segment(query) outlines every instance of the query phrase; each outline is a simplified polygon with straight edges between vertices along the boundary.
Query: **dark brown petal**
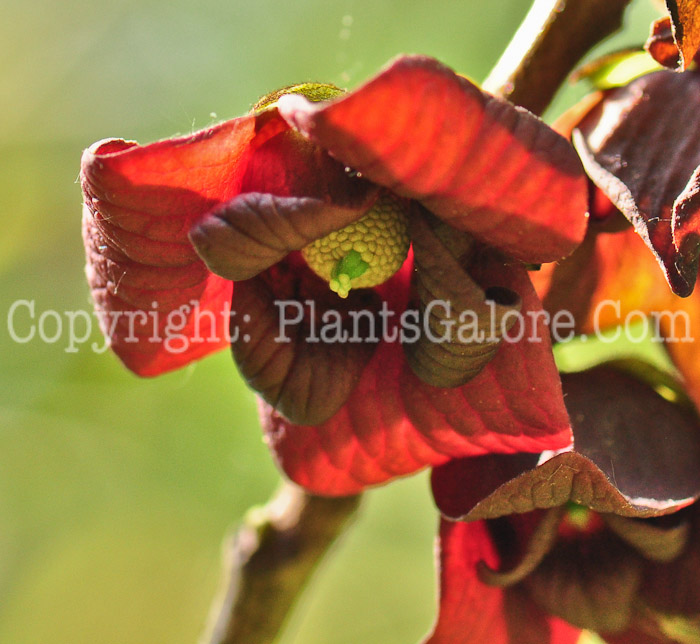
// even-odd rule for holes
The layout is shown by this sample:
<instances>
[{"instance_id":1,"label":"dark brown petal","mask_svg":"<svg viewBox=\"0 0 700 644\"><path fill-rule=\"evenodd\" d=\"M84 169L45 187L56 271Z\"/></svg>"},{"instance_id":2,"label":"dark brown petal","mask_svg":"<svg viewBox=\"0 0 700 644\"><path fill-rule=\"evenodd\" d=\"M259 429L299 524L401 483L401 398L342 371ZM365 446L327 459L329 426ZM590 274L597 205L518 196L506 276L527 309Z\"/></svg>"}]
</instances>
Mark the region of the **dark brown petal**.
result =
<instances>
[{"instance_id":1,"label":"dark brown petal","mask_svg":"<svg viewBox=\"0 0 700 644\"><path fill-rule=\"evenodd\" d=\"M677 644L676 640L670 640L664 636L656 637L652 635L635 630L628 630L621 634L605 634L605 642L608 644Z\"/></svg>"},{"instance_id":2,"label":"dark brown petal","mask_svg":"<svg viewBox=\"0 0 700 644\"><path fill-rule=\"evenodd\" d=\"M608 532L600 532L583 539L561 540L538 567L523 583L530 595L546 612L559 616L575 626L596 631L619 632L629 625L633 612L633 606L642 578L642 559L625 544Z\"/></svg>"},{"instance_id":3,"label":"dark brown petal","mask_svg":"<svg viewBox=\"0 0 700 644\"><path fill-rule=\"evenodd\" d=\"M688 503L700 495L700 426L697 415L685 405L670 402L657 393L650 385L625 372L603 365L587 372L563 375L568 410L574 427L574 440L576 450L597 465L617 490L640 512L647 508L657 514Z\"/></svg>"},{"instance_id":4,"label":"dark brown petal","mask_svg":"<svg viewBox=\"0 0 700 644\"><path fill-rule=\"evenodd\" d=\"M467 271L477 255L479 263L487 261L480 243L475 242L469 235L444 224L422 209L411 217L410 228L416 269L415 282L423 328L427 324L432 334L422 333L417 342L406 344L404 348L409 365L421 380L436 387L455 387L465 383L478 374L493 357L503 336L514 324L517 316L504 320L505 314L519 312L521 303L519 295L513 291L499 287L485 290L474 281ZM502 273L508 273L514 268L502 264Z\"/></svg>"},{"instance_id":5,"label":"dark brown petal","mask_svg":"<svg viewBox=\"0 0 700 644\"><path fill-rule=\"evenodd\" d=\"M642 520L609 514L602 516L608 527L622 539L641 553L645 558L663 563L673 560L681 554L688 542L691 527L688 521L681 517L667 526L661 522L650 519ZM676 514L662 519L676 519Z\"/></svg>"},{"instance_id":6,"label":"dark brown petal","mask_svg":"<svg viewBox=\"0 0 700 644\"><path fill-rule=\"evenodd\" d=\"M536 569L540 563L553 547L558 535L558 528L565 511L564 505L546 511L528 539L523 552L519 553L519 558L516 564L510 568L495 570L491 568L483 561L479 568L479 574L482 581L488 585L503 586L511 586L521 581Z\"/></svg>"},{"instance_id":7,"label":"dark brown petal","mask_svg":"<svg viewBox=\"0 0 700 644\"><path fill-rule=\"evenodd\" d=\"M644 602L655 611L671 615L700 616L700 506L695 505L683 511L684 517L690 516L692 526L687 548L680 557L669 563L659 563L647 567L643 591Z\"/></svg>"},{"instance_id":8,"label":"dark brown petal","mask_svg":"<svg viewBox=\"0 0 700 644\"><path fill-rule=\"evenodd\" d=\"M369 289L352 291L347 300L342 300L308 269L301 258L292 257L257 277L237 284L233 295L231 330L233 355L246 382L282 414L294 423L314 425L327 421L345 402L359 380L376 347L376 342L366 340L368 317L374 317L379 305L379 298ZM325 327L332 336L325 337L321 329L322 317L328 312L337 318L338 324Z\"/></svg>"},{"instance_id":9,"label":"dark brown petal","mask_svg":"<svg viewBox=\"0 0 700 644\"><path fill-rule=\"evenodd\" d=\"M342 228L361 217L372 202L367 199L362 199L357 207L345 207L306 197L279 197L264 193L249 192L241 195L208 214L191 229L189 236L199 255L213 273L234 281L249 279L286 257L290 252L302 249L317 239Z\"/></svg>"},{"instance_id":10,"label":"dark brown petal","mask_svg":"<svg viewBox=\"0 0 700 644\"><path fill-rule=\"evenodd\" d=\"M692 293L698 270L698 251L700 244L697 228L696 170L700 163L700 78L696 73L676 74L669 71L660 71L637 79L625 87L611 90L603 101L591 110L574 133L574 142L588 174L595 183L631 222L657 258L673 291L683 297Z\"/></svg>"},{"instance_id":11,"label":"dark brown petal","mask_svg":"<svg viewBox=\"0 0 700 644\"><path fill-rule=\"evenodd\" d=\"M533 455L491 456L451 462L433 470L433 492L439 508L448 517L475 520L557 506L572 501L600 512L636 517L661 515L688 504L700 494L700 426L694 412L665 400L648 385L625 373L602 365L587 372L563 375L565 399L573 426L575 450L555 455L538 466Z\"/></svg>"}]
</instances>

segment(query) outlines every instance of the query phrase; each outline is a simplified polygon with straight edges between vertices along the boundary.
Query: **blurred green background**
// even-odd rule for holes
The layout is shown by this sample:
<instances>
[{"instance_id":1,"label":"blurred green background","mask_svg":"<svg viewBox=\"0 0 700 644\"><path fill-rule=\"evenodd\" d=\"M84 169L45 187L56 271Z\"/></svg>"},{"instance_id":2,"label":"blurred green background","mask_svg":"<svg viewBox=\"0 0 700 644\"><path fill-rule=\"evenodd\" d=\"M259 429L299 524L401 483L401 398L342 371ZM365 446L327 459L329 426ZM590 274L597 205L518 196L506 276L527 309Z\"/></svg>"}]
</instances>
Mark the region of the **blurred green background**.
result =
<instances>
[{"instance_id":1,"label":"blurred green background","mask_svg":"<svg viewBox=\"0 0 700 644\"><path fill-rule=\"evenodd\" d=\"M477 80L483 79L523 17L530 1L368 0L227 1L219 0L27 0L18 4L3 0L0 27L0 100L4 107L0 127L0 521L0 642L16 644L192 644L198 639L218 584L221 542L250 506L266 501L280 480L261 440L253 397L241 383L226 351L182 371L154 380L138 380L108 353L99 354L86 345L71 353L53 318L46 318L45 333L58 335L54 343L12 341L6 315L17 300L33 301L37 318L45 311L93 310L83 274L78 173L81 150L97 139L114 136L148 141L190 131L245 112L262 93L295 82L316 79L353 87L400 52L430 54ZM428 629L434 614L433 536L437 522L424 474L370 492L357 522L316 576L286 628L280 644L405 644L417 641ZM648 0L635 0L627 30L604 48L643 42L654 10ZM32 321L26 306L16 310L15 331L24 336ZM569 91L558 106L572 101L577 91Z\"/></svg>"}]
</instances>

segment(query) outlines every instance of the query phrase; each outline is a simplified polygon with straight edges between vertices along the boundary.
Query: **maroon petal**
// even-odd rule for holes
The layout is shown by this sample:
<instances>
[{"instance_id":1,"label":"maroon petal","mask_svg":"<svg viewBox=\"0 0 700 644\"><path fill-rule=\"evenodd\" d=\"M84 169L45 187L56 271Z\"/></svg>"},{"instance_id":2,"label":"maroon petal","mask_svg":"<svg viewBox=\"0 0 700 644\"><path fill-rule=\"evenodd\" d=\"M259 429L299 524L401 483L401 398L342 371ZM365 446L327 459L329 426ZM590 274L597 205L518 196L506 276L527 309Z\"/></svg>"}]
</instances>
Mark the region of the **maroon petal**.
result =
<instances>
[{"instance_id":1,"label":"maroon petal","mask_svg":"<svg viewBox=\"0 0 700 644\"><path fill-rule=\"evenodd\" d=\"M700 495L700 426L694 413L685 407L666 401L648 385L631 376L606 366L601 366L586 372L563 375L565 398L574 430L574 450L556 455L538 465L535 455L487 456L450 462L434 470L432 482L436 503L445 516L467 520L490 518L557 506L572 501L600 512L636 517L653 516L666 513L688 504Z\"/></svg>"},{"instance_id":2,"label":"maroon petal","mask_svg":"<svg viewBox=\"0 0 700 644\"><path fill-rule=\"evenodd\" d=\"M357 384L376 347L376 342L367 341L370 325L376 325L380 299L370 288L352 291L346 301L338 298L321 279L311 272L301 257L291 257L261 275L237 284L232 301L232 347L235 360L246 382L280 413L292 422L313 425L325 422L342 407ZM320 328L327 316L332 316L333 323Z\"/></svg>"},{"instance_id":3,"label":"maroon petal","mask_svg":"<svg viewBox=\"0 0 700 644\"><path fill-rule=\"evenodd\" d=\"M269 444L287 475L299 484L316 493L334 495L352 494L368 486L461 456L489 453L539 452L545 449L561 449L571 443L571 432L561 393L559 376L553 361L548 331L540 319L539 323L526 329L526 334L535 341L504 342L494 359L470 382L460 387L445 389L427 385L416 377L404 358L402 345L397 341L382 341L345 405L327 422L318 426L295 425L267 406L263 408L262 418ZM411 267L407 262L403 271L386 284L381 294L387 300L387 311L393 312L385 333L378 328L379 337L389 338L398 332L397 325L408 298ZM519 293L523 301L522 312L539 311L540 304L524 271L513 281L509 275L503 285L495 279L503 274L494 270L494 285L507 287ZM403 321L407 337L416 322L416 317ZM519 321L512 330L520 333Z\"/></svg>"},{"instance_id":4,"label":"maroon petal","mask_svg":"<svg viewBox=\"0 0 700 644\"><path fill-rule=\"evenodd\" d=\"M587 210L586 183L579 161L568 142L532 114L487 94L433 59L422 57L401 57L361 88L321 107L295 95L280 98L279 110L286 120L337 158L366 177L406 197L414 198L455 227L460 228L526 262L554 261L570 253L583 237Z\"/></svg>"},{"instance_id":5,"label":"maroon petal","mask_svg":"<svg viewBox=\"0 0 700 644\"><path fill-rule=\"evenodd\" d=\"M405 345L406 357L415 374L426 383L439 387L453 387L462 385L477 375L496 353L505 334L510 331L518 315L521 303L517 292L503 288L483 288L472 279L468 272L470 266L475 263L483 270L488 263L497 271L505 275L523 269L506 265L497 254L484 248L469 235L444 224L422 209L411 217L410 231L416 267L415 285L420 303L420 314L423 326L428 325L433 334L424 334L415 342Z\"/></svg>"},{"instance_id":6,"label":"maroon petal","mask_svg":"<svg viewBox=\"0 0 700 644\"><path fill-rule=\"evenodd\" d=\"M537 512L523 515L516 515L519 520L518 524L524 523L523 518L528 519L532 515L541 515L540 520L529 533L523 545L515 543L513 548L508 548L511 559L517 551L518 555L514 565L507 568L496 570L490 568L484 564L480 566L479 572L482 580L492 586L508 587L520 582L533 572L545 557L552 549L559 535L559 527L566 510L562 505L541 513Z\"/></svg>"},{"instance_id":7,"label":"maroon petal","mask_svg":"<svg viewBox=\"0 0 700 644\"><path fill-rule=\"evenodd\" d=\"M657 563L647 568L643 596L645 603L659 614L682 616L698 619L700 615L700 506L695 505L682 512L690 516L692 525L687 549L680 556L670 563Z\"/></svg>"},{"instance_id":8,"label":"maroon petal","mask_svg":"<svg viewBox=\"0 0 700 644\"><path fill-rule=\"evenodd\" d=\"M666 637L659 633L658 636L654 635L635 629L630 629L621 634L611 634L605 633L605 642L608 644L678 644L678 640Z\"/></svg>"},{"instance_id":9,"label":"maroon petal","mask_svg":"<svg viewBox=\"0 0 700 644\"><path fill-rule=\"evenodd\" d=\"M528 593L545 612L558 616L577 627L600 632L620 632L629 626L632 619L634 605L642 579L643 559L613 535L604 531L590 535L584 539L560 540L534 572L526 578L523 584Z\"/></svg>"},{"instance_id":10,"label":"maroon petal","mask_svg":"<svg viewBox=\"0 0 700 644\"><path fill-rule=\"evenodd\" d=\"M700 113L696 108L700 100L700 75L694 73L678 74L667 71L660 71L637 79L625 87L611 90L603 101L591 110L574 133L574 142L588 174L595 183L631 222L657 258L673 291L685 297L692 292L697 275L700 240L697 230L698 224L697 169L700 164Z\"/></svg>"},{"instance_id":11,"label":"maroon petal","mask_svg":"<svg viewBox=\"0 0 700 644\"><path fill-rule=\"evenodd\" d=\"M213 273L234 281L247 280L280 261L292 251L300 250L314 241L359 219L372 203L364 197L357 207L345 207L326 203L319 199L307 197L279 197L265 193L250 192L241 195L211 212L195 225L190 232L190 239L207 266Z\"/></svg>"},{"instance_id":12,"label":"maroon petal","mask_svg":"<svg viewBox=\"0 0 700 644\"><path fill-rule=\"evenodd\" d=\"M609 514L603 517L606 524L615 534L642 554L648 560L665 563L676 559L686 548L690 535L691 526L683 513L677 513L669 517L665 517L659 520L671 519L670 526L653 520L641 520Z\"/></svg>"}]
</instances>

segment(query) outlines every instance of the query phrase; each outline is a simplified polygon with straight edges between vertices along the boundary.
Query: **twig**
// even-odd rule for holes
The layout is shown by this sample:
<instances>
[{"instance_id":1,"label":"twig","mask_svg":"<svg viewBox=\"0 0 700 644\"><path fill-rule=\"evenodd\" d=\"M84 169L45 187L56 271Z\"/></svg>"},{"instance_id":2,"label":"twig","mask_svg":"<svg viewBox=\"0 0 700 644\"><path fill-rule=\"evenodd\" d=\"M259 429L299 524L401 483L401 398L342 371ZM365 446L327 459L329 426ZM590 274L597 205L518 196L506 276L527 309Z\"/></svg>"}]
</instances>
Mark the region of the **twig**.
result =
<instances>
[{"instance_id":1,"label":"twig","mask_svg":"<svg viewBox=\"0 0 700 644\"><path fill-rule=\"evenodd\" d=\"M542 114L551 101L555 93L578 62L593 46L621 27L624 11L630 0L535 0L528 14L505 51L484 84L485 89L529 110L536 114Z\"/></svg>"},{"instance_id":2,"label":"twig","mask_svg":"<svg viewBox=\"0 0 700 644\"><path fill-rule=\"evenodd\" d=\"M274 642L289 611L319 561L341 532L358 507L360 497L326 498L311 496L296 486L287 483L267 505L250 511L243 525L228 545L225 555L225 577L220 596L212 610L206 634L200 644L269 644Z\"/></svg>"}]
</instances>

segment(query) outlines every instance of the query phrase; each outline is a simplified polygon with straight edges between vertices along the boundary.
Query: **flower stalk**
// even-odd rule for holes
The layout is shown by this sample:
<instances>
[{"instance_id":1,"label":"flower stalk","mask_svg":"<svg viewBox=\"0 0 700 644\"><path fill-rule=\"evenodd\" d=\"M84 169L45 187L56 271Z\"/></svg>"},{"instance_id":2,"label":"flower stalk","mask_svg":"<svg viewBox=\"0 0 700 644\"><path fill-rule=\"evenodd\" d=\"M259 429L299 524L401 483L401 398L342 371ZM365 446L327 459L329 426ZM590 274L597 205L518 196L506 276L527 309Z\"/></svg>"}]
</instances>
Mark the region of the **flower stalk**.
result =
<instances>
[{"instance_id":1,"label":"flower stalk","mask_svg":"<svg viewBox=\"0 0 700 644\"><path fill-rule=\"evenodd\" d=\"M558 89L583 56L595 45L621 27L624 12L630 0L535 0L528 14L498 62L483 84L484 89L525 108L540 116L550 103Z\"/></svg>"},{"instance_id":2,"label":"flower stalk","mask_svg":"<svg viewBox=\"0 0 700 644\"><path fill-rule=\"evenodd\" d=\"M292 484L285 484L265 506L252 509L237 532L226 546L224 568L225 579L220 594L212 608L208 626L200 644L269 644L275 641L289 611L321 559L349 523L359 506L360 496L325 498L310 495Z\"/></svg>"}]
</instances>

